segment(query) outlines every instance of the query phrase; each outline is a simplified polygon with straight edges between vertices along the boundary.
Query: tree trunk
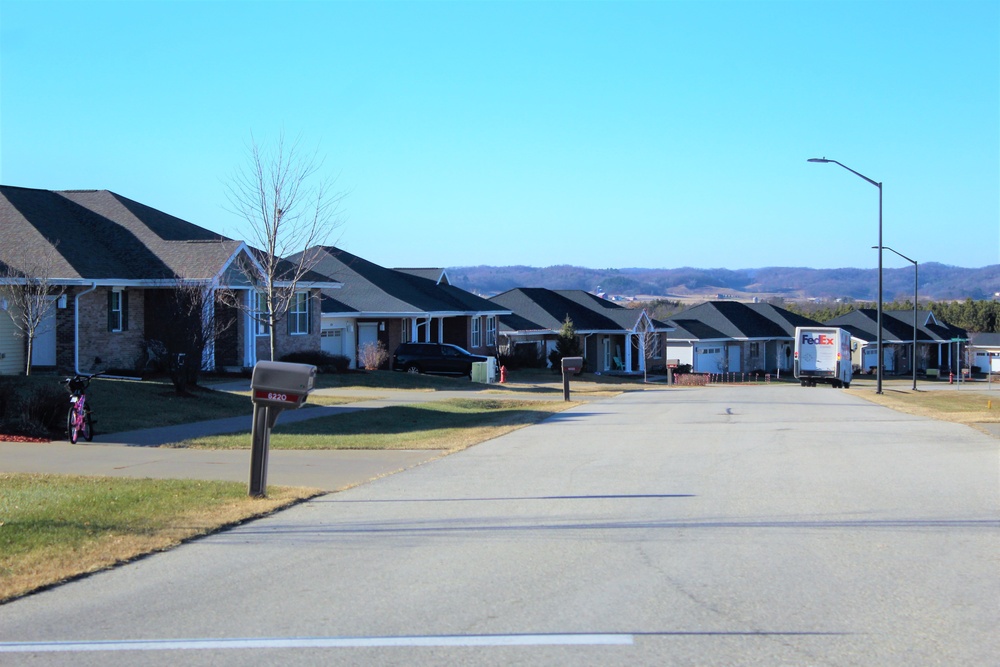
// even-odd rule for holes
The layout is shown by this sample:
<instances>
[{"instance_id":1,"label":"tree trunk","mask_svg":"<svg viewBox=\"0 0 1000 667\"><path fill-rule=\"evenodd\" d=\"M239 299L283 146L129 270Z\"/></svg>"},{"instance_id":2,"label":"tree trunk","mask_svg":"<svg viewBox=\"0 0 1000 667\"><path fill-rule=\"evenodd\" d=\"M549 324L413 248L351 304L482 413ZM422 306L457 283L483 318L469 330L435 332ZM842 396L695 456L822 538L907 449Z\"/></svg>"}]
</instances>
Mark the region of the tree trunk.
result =
<instances>
[{"instance_id":1,"label":"tree trunk","mask_svg":"<svg viewBox=\"0 0 1000 667\"><path fill-rule=\"evenodd\" d=\"M27 340L27 349L26 368L25 375L30 377L32 365L33 343L33 337L28 335Z\"/></svg>"}]
</instances>

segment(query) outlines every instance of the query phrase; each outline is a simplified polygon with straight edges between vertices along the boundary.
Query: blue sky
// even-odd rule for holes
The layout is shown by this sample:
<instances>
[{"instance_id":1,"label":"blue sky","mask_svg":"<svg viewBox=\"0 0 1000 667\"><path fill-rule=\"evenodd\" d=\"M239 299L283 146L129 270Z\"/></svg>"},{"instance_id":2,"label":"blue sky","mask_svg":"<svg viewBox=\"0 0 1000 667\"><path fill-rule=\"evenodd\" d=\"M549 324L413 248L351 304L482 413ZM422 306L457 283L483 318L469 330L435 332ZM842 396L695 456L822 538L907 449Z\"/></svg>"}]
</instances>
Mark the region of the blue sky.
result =
<instances>
[{"instance_id":1,"label":"blue sky","mask_svg":"<svg viewBox=\"0 0 1000 667\"><path fill-rule=\"evenodd\" d=\"M0 4L0 183L46 189L107 189L232 237L247 238L238 218L226 211L226 184L245 159L250 133L266 140L283 132L325 156L324 168L349 195L343 203L344 223L333 235L346 250L386 266L547 265L572 264L596 268L654 267L751 268L770 266L875 267L877 260L878 189L834 164L807 164L810 157L829 157L884 184L884 243L918 261L977 267L1000 263L1000 2L841 1L495 2L62 2L2 0ZM886 252L886 267L910 266Z\"/></svg>"}]
</instances>

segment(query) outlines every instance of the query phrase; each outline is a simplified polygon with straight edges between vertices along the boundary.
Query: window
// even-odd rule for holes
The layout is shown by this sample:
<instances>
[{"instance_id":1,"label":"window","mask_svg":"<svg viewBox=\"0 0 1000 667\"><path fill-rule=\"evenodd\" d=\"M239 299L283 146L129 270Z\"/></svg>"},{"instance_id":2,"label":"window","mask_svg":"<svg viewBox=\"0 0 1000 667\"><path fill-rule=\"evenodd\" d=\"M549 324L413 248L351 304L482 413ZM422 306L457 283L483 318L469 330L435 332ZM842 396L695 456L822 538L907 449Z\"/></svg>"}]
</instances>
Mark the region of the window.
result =
<instances>
[{"instance_id":1,"label":"window","mask_svg":"<svg viewBox=\"0 0 1000 667\"><path fill-rule=\"evenodd\" d=\"M261 336L269 334L269 327L267 323L267 314L268 312L266 300L266 294L262 293L254 293L254 311L252 316L254 320L255 335Z\"/></svg>"},{"instance_id":2,"label":"window","mask_svg":"<svg viewBox=\"0 0 1000 667\"><path fill-rule=\"evenodd\" d=\"M495 316L489 316L487 319L487 347L496 347L497 343L497 325Z\"/></svg>"},{"instance_id":3,"label":"window","mask_svg":"<svg viewBox=\"0 0 1000 667\"><path fill-rule=\"evenodd\" d=\"M113 288L108 294L108 331L113 332L120 332L128 330L128 294L124 291L115 291Z\"/></svg>"},{"instance_id":4,"label":"window","mask_svg":"<svg viewBox=\"0 0 1000 667\"><path fill-rule=\"evenodd\" d=\"M482 322L480 317L474 317L472 320L472 336L471 347L476 348L482 347L482 335L481 328Z\"/></svg>"},{"instance_id":5,"label":"window","mask_svg":"<svg viewBox=\"0 0 1000 667\"><path fill-rule=\"evenodd\" d=\"M309 294L305 291L295 293L288 311L288 333L292 335L301 335L309 333Z\"/></svg>"}]
</instances>

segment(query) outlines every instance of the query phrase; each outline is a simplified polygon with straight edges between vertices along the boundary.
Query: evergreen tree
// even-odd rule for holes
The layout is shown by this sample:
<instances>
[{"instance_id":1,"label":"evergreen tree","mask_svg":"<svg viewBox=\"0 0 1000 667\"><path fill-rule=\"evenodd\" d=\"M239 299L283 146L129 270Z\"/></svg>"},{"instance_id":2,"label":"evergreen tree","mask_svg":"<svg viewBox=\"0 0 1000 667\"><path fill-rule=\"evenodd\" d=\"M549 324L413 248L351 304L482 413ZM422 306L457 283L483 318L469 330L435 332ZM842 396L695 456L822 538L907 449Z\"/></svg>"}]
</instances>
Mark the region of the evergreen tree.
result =
<instances>
[{"instance_id":1,"label":"evergreen tree","mask_svg":"<svg viewBox=\"0 0 1000 667\"><path fill-rule=\"evenodd\" d=\"M556 349L549 354L549 360L554 370L561 370L561 360L565 357L569 357L582 356L582 346L577 338L575 328L571 318L567 314L556 341Z\"/></svg>"}]
</instances>

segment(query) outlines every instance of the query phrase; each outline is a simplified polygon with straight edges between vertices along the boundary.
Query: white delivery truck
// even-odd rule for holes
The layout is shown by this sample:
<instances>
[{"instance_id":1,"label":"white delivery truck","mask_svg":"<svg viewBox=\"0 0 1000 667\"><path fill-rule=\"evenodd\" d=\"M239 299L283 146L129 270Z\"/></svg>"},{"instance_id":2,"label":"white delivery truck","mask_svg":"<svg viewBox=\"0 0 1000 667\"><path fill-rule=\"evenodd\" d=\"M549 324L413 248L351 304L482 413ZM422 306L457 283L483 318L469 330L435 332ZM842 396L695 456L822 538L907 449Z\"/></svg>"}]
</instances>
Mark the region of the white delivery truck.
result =
<instances>
[{"instance_id":1,"label":"white delivery truck","mask_svg":"<svg viewBox=\"0 0 1000 667\"><path fill-rule=\"evenodd\" d=\"M846 330L833 327L797 327L794 349L794 374L802 386L814 386L818 383L828 383L837 388L841 387L849 388L852 377L851 336Z\"/></svg>"}]
</instances>

